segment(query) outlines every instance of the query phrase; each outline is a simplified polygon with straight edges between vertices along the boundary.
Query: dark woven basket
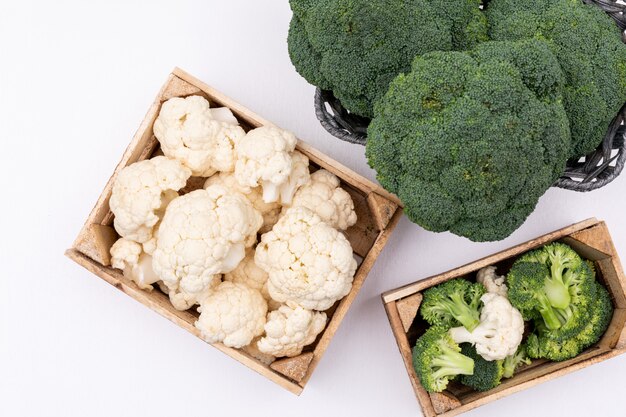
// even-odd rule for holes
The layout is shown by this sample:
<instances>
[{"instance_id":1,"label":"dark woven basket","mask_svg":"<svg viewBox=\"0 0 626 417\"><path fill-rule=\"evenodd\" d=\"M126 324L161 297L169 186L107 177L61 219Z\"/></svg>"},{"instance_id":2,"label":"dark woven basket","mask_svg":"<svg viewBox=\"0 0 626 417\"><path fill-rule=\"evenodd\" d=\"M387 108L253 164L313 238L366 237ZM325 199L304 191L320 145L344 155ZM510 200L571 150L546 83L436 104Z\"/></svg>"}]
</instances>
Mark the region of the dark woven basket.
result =
<instances>
[{"instance_id":1,"label":"dark woven basket","mask_svg":"<svg viewBox=\"0 0 626 417\"><path fill-rule=\"evenodd\" d=\"M622 170L626 161L626 127L624 123L626 116L626 103L611 123L603 141L595 151L583 157L567 161L566 169L562 176L555 182L554 186L580 192L591 191L604 186L616 178ZM315 113L322 126L332 135L346 142L362 145L366 145L367 135L367 128L371 119L352 114L343 107L338 99L333 95L332 91L322 90L318 88L315 94ZM622 31L626 30L626 5L619 4L612 0L582 0L586 3L597 5L613 18L618 26Z\"/></svg>"}]
</instances>

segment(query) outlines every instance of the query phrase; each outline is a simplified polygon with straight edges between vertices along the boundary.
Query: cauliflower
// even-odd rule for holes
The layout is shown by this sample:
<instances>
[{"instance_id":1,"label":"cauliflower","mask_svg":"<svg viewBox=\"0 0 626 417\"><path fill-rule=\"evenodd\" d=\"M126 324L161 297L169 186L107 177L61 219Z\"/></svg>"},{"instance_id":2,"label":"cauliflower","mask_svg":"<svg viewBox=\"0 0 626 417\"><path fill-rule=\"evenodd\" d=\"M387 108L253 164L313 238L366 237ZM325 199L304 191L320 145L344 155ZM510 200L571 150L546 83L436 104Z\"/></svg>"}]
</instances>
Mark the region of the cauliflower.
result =
<instances>
[{"instance_id":1,"label":"cauliflower","mask_svg":"<svg viewBox=\"0 0 626 417\"><path fill-rule=\"evenodd\" d=\"M268 203L280 201L284 204L289 204L293 195L298 187L309 181L308 158L298 152L294 152L297 140L292 133L273 126L262 126L247 133L236 145L236 150L238 157L235 167L235 176L240 185L248 187L255 187L261 184L263 191L263 200Z\"/></svg>"},{"instance_id":2,"label":"cauliflower","mask_svg":"<svg viewBox=\"0 0 626 417\"><path fill-rule=\"evenodd\" d=\"M200 96L190 96L185 98L176 97L168 100L162 105L159 115L155 121L153 127L154 135L159 141L164 155L180 160L185 165L190 168L194 176L207 177L218 171L233 171L236 159L234 150L237 143L245 134L244 130L237 124L233 124L232 113L221 111L212 111L208 101Z\"/></svg>"},{"instance_id":3,"label":"cauliflower","mask_svg":"<svg viewBox=\"0 0 626 417\"><path fill-rule=\"evenodd\" d=\"M325 310L331 307L335 302L349 293L357 266L350 243L340 232L323 222L317 214L304 207L295 207L289 209L269 233L264 234L256 249L255 263L269 273L268 288L271 297L276 301L315 310Z\"/></svg>"},{"instance_id":4,"label":"cauliflower","mask_svg":"<svg viewBox=\"0 0 626 417\"><path fill-rule=\"evenodd\" d=\"M501 360L515 353L522 340L524 329L524 323L521 313L511 305L507 298L493 293L486 293L480 298L484 305L481 312L479 325L471 332L462 326L450 329L449 333L456 343L470 343L475 346L478 354L488 361Z\"/></svg>"},{"instance_id":5,"label":"cauliflower","mask_svg":"<svg viewBox=\"0 0 626 417\"><path fill-rule=\"evenodd\" d=\"M214 281L216 275L232 271L244 257L246 243L255 241L257 231L262 223L262 217L252 206L250 202L241 194L230 191L223 187L217 185L194 191L176 199L168 206L158 231L156 245L153 255L153 269L169 288L173 290L179 288L188 293L200 293Z\"/></svg>"},{"instance_id":6,"label":"cauliflower","mask_svg":"<svg viewBox=\"0 0 626 417\"><path fill-rule=\"evenodd\" d=\"M222 342L226 346L237 348L245 347L257 336L262 335L267 313L267 304L259 292L240 283L223 282L209 296L202 300L198 310L201 314L195 325L204 340L210 343Z\"/></svg>"},{"instance_id":7,"label":"cauliflower","mask_svg":"<svg viewBox=\"0 0 626 417\"><path fill-rule=\"evenodd\" d=\"M177 288L171 289L162 281L157 282L163 293L168 294L171 304L178 310L183 311L187 310L193 306L199 304L214 291L221 282L220 276L218 275L211 280L210 284L199 292L195 293L187 292L178 286Z\"/></svg>"},{"instance_id":8,"label":"cauliflower","mask_svg":"<svg viewBox=\"0 0 626 417\"><path fill-rule=\"evenodd\" d=\"M241 193L245 195L252 204L255 209L263 216L263 224L259 230L259 233L264 233L270 230L278 220L281 210L280 204L276 202L267 203L263 200L261 187L253 187L241 186L232 173L226 173L222 172L209 177L204 184L204 188L217 184Z\"/></svg>"},{"instance_id":9,"label":"cauliflower","mask_svg":"<svg viewBox=\"0 0 626 417\"><path fill-rule=\"evenodd\" d=\"M185 186L188 179L191 175L191 171L176 161L163 156L158 156L149 160L145 160L134 163L122 169L115 179L109 204L110 208L114 215L114 227L120 236L141 243L146 242L152 238L153 231L167 205L178 196L177 191Z\"/></svg>"},{"instance_id":10,"label":"cauliflower","mask_svg":"<svg viewBox=\"0 0 626 417\"><path fill-rule=\"evenodd\" d=\"M320 169L312 174L308 183L300 188L295 194L291 205L305 207L315 212L326 223L337 229L344 230L356 223L357 217L354 208L354 204L351 197L345 190L340 187L340 181L335 175L324 169Z\"/></svg>"},{"instance_id":11,"label":"cauliflower","mask_svg":"<svg viewBox=\"0 0 626 417\"><path fill-rule=\"evenodd\" d=\"M300 354L304 346L308 345L314 342L318 334L322 332L326 324L326 314L322 312L316 312L297 306L294 308L284 305L277 310L273 311L268 314L267 321L264 327L266 336L260 339L257 345L259 350L264 353L279 357L285 356L292 357Z\"/></svg>"},{"instance_id":12,"label":"cauliflower","mask_svg":"<svg viewBox=\"0 0 626 417\"><path fill-rule=\"evenodd\" d=\"M111 262L113 267L122 270L125 277L133 281L142 289L152 289L152 284L156 283L159 279L152 267L152 260L151 256L143 252L142 247L139 243L133 241L125 238L119 238L113 245L110 250L111 256Z\"/></svg>"},{"instance_id":13,"label":"cauliflower","mask_svg":"<svg viewBox=\"0 0 626 417\"><path fill-rule=\"evenodd\" d=\"M268 274L263 269L256 265L254 260L255 252L253 249L247 249L245 257L234 270L224 275L224 280L227 281L244 284L249 287L260 291L263 297L268 303L270 310L275 310L281 305L271 298L269 294L267 282L268 278Z\"/></svg>"},{"instance_id":14,"label":"cauliflower","mask_svg":"<svg viewBox=\"0 0 626 417\"><path fill-rule=\"evenodd\" d=\"M494 293L502 296L507 297L508 293L508 289L505 283L505 276L498 276L495 271L496 271L496 267L492 266L488 266L483 268L478 271L477 276L477 282L483 284L486 289L488 293Z\"/></svg>"}]
</instances>

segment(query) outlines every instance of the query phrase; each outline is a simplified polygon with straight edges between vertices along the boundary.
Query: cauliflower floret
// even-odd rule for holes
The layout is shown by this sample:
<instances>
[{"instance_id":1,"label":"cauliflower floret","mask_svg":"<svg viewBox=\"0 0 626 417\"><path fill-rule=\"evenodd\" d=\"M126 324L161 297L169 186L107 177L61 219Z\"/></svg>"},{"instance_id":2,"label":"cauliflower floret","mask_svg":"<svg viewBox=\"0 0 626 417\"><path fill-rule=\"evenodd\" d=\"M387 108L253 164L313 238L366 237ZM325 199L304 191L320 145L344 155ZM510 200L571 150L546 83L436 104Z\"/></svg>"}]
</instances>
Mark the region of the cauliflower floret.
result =
<instances>
[{"instance_id":1,"label":"cauliflower floret","mask_svg":"<svg viewBox=\"0 0 626 417\"><path fill-rule=\"evenodd\" d=\"M470 343L476 347L476 352L488 361L500 360L514 354L522 340L524 329L524 321L520 312L512 306L507 298L493 293L486 293L480 298L484 305L481 312L479 325L471 332L462 326L450 329L449 333L456 343Z\"/></svg>"},{"instance_id":2,"label":"cauliflower floret","mask_svg":"<svg viewBox=\"0 0 626 417\"><path fill-rule=\"evenodd\" d=\"M193 306L199 304L214 291L221 282L220 276L217 274L207 287L196 293L187 292L179 286L171 290L163 281L159 281L158 284L161 290L168 295L171 303L177 310L183 311L187 310Z\"/></svg>"},{"instance_id":3,"label":"cauliflower floret","mask_svg":"<svg viewBox=\"0 0 626 417\"><path fill-rule=\"evenodd\" d=\"M274 300L292 305L299 305L307 309L325 310L331 307L335 302L349 293L357 264L353 256L353 251L349 242L344 235L322 221L318 215L305 207L293 207L288 210L271 231L263 235L256 249L255 263L269 273L268 290Z\"/></svg>"},{"instance_id":4,"label":"cauliflower floret","mask_svg":"<svg viewBox=\"0 0 626 417\"><path fill-rule=\"evenodd\" d=\"M340 181L335 175L324 169L320 169L312 174L308 183L300 188L295 194L292 203L293 207L300 206L305 207L315 212L325 222L333 227L341 230L345 230L356 223L357 217L354 208L354 204L350 195L345 190L340 187ZM282 210L286 211L287 207Z\"/></svg>"},{"instance_id":5,"label":"cauliflower floret","mask_svg":"<svg viewBox=\"0 0 626 417\"><path fill-rule=\"evenodd\" d=\"M111 197L109 202L110 208L114 215L114 226L119 235L128 239L141 243L146 242L152 238L154 229L167 205L178 196L177 191L185 186L188 179L191 175L191 171L179 162L163 156L158 156L149 160L145 160L134 163L124 168L120 171L113 184Z\"/></svg>"},{"instance_id":6,"label":"cauliflower floret","mask_svg":"<svg viewBox=\"0 0 626 417\"><path fill-rule=\"evenodd\" d=\"M139 243L133 241L125 238L119 238L113 245L110 250L111 256L111 262L113 267L122 270L125 277L135 282L139 288L151 290L153 284L160 280L152 268L152 260L151 256L143 252L142 247Z\"/></svg>"},{"instance_id":7,"label":"cauliflower floret","mask_svg":"<svg viewBox=\"0 0 626 417\"><path fill-rule=\"evenodd\" d=\"M281 210L281 205L276 202L267 203L263 200L261 187L256 187L252 188L247 186L240 185L233 173L226 173L222 172L209 177L204 184L204 188L217 184L241 193L245 195L251 202L254 208L262 214L263 218L263 224L259 230L259 233L264 233L270 230L278 220Z\"/></svg>"},{"instance_id":8,"label":"cauliflower floret","mask_svg":"<svg viewBox=\"0 0 626 417\"><path fill-rule=\"evenodd\" d=\"M298 306L294 308L284 305L277 310L273 311L268 314L267 321L264 327L266 336L260 339L257 345L259 350L264 353L270 354L276 357L292 357L300 354L304 347L314 342L317 336L325 327L327 318L325 313L308 310Z\"/></svg>"},{"instance_id":9,"label":"cauliflower floret","mask_svg":"<svg viewBox=\"0 0 626 417\"><path fill-rule=\"evenodd\" d=\"M203 300L198 310L201 314L195 325L204 340L210 343L222 342L225 346L240 348L246 346L257 336L262 335L267 313L267 304L259 292L242 284L229 282L222 282L214 292Z\"/></svg>"},{"instance_id":10,"label":"cauliflower floret","mask_svg":"<svg viewBox=\"0 0 626 417\"><path fill-rule=\"evenodd\" d=\"M268 202L282 201L284 205L289 203L298 186L302 185L309 181L308 160L304 155L294 152L297 141L292 133L273 126L262 126L247 133L236 145L236 150L238 157L235 167L235 177L242 186L251 187L262 186L263 192L263 201Z\"/></svg>"},{"instance_id":11,"label":"cauliflower floret","mask_svg":"<svg viewBox=\"0 0 626 417\"><path fill-rule=\"evenodd\" d=\"M496 266L488 266L479 270L477 274L477 282L478 282L484 285L488 293L494 293L506 297L508 296L508 289L505 283L505 277L496 275Z\"/></svg>"},{"instance_id":12,"label":"cauliflower floret","mask_svg":"<svg viewBox=\"0 0 626 417\"><path fill-rule=\"evenodd\" d=\"M264 353L259 350L257 344L261 337L257 337L252 340L250 344L242 348L242 350L252 357L256 359L262 363L266 365L270 365L271 363L275 361L275 357L269 354Z\"/></svg>"},{"instance_id":13,"label":"cauliflower floret","mask_svg":"<svg viewBox=\"0 0 626 417\"><path fill-rule=\"evenodd\" d=\"M162 105L159 115L154 123L153 129L155 137L159 140L164 155L177 159L192 170L194 176L207 177L218 171L233 171L236 157L234 150L237 143L246 134L240 126L233 124L230 117L222 112L213 112L208 101L200 96L190 96L185 98L176 97L168 100Z\"/></svg>"},{"instance_id":14,"label":"cauliflower floret","mask_svg":"<svg viewBox=\"0 0 626 417\"><path fill-rule=\"evenodd\" d=\"M156 246L153 256L153 266L156 273L171 290L179 287L186 293L199 293L212 283L216 275L232 271L245 256L245 248L247 241L253 244L258 230L262 223L262 217L252 206L250 202L241 194L230 191L223 187L215 185L208 188L194 191L176 199L168 207L158 230Z\"/></svg>"}]
</instances>

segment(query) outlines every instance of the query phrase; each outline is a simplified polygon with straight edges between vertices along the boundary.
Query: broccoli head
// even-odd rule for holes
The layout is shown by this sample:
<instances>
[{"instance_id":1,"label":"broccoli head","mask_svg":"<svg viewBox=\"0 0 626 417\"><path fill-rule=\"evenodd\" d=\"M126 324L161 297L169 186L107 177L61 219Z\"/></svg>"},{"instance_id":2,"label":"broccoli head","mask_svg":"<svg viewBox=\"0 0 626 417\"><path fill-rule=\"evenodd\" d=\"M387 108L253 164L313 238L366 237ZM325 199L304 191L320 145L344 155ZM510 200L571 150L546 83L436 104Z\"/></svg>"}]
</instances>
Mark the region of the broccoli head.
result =
<instances>
[{"instance_id":1,"label":"broccoli head","mask_svg":"<svg viewBox=\"0 0 626 417\"><path fill-rule=\"evenodd\" d=\"M511 378L522 364L530 365L531 361L527 354L526 344L522 342L514 354L506 357L503 361L503 378Z\"/></svg>"},{"instance_id":2,"label":"broccoli head","mask_svg":"<svg viewBox=\"0 0 626 417\"><path fill-rule=\"evenodd\" d=\"M433 326L428 329L417 341L413 351L413 360L414 368L424 388L429 392L442 392L447 386L449 381L458 375L471 375L474 371L474 361L470 358L460 353L461 349L452 339L449 335L446 328L437 326Z\"/></svg>"},{"instance_id":3,"label":"broccoli head","mask_svg":"<svg viewBox=\"0 0 626 417\"><path fill-rule=\"evenodd\" d=\"M620 30L606 13L593 4L585 4L580 0L491 0L486 9L489 25L489 34L492 40L516 40L530 38L546 40L559 61L565 75L565 83L563 92L565 109L569 118L572 140L570 156L581 156L594 150L602 140L612 119L618 112L626 100L626 48L622 42Z\"/></svg>"},{"instance_id":4,"label":"broccoli head","mask_svg":"<svg viewBox=\"0 0 626 417\"><path fill-rule=\"evenodd\" d=\"M596 296L593 302L589 307L590 313L581 329L576 333L566 338L559 338L555 337L552 331L547 330L541 326L537 326L535 333L530 335L528 339L528 356L535 358L544 358L556 361L566 360L576 356L584 350L597 342L605 332L613 316L613 307L610 296L605 288L597 282L594 282Z\"/></svg>"},{"instance_id":5,"label":"broccoli head","mask_svg":"<svg viewBox=\"0 0 626 417\"><path fill-rule=\"evenodd\" d=\"M470 343L463 343L461 346L461 353L474 361L474 372L470 375L461 375L460 380L462 384L470 387L478 391L486 391L499 385L504 373L503 360L488 361L478 354L475 348Z\"/></svg>"},{"instance_id":6,"label":"broccoli head","mask_svg":"<svg viewBox=\"0 0 626 417\"><path fill-rule=\"evenodd\" d=\"M562 75L558 62L545 43L536 39L517 42L488 42L480 44L471 52L432 52L416 58L409 73L400 75L390 84L388 92L376 105L376 114L369 127L366 152L370 166L376 170L378 180L385 188L399 196L410 220L429 230L439 232L447 230L475 241L501 240L511 234L533 210L539 198L562 173L568 155L570 140L568 123L559 93Z\"/></svg>"},{"instance_id":7,"label":"broccoli head","mask_svg":"<svg viewBox=\"0 0 626 417\"><path fill-rule=\"evenodd\" d=\"M323 89L331 90L345 108L356 114L368 117L373 116L373 104L384 94L390 81L398 74L409 70L411 62L416 55L436 50L464 49L486 39L486 20L479 8L479 0L391 0L382 2L365 0L290 0L294 14L290 26L288 41L289 54L296 69L307 81Z\"/></svg>"},{"instance_id":8,"label":"broccoli head","mask_svg":"<svg viewBox=\"0 0 626 417\"><path fill-rule=\"evenodd\" d=\"M423 295L423 300L420 307L420 313L425 320L430 324L449 328L460 325L464 326L470 332L476 328L480 322L480 309L481 303L480 298L486 291L484 286L479 283L472 283L464 279L459 278L451 280L426 290Z\"/></svg>"}]
</instances>

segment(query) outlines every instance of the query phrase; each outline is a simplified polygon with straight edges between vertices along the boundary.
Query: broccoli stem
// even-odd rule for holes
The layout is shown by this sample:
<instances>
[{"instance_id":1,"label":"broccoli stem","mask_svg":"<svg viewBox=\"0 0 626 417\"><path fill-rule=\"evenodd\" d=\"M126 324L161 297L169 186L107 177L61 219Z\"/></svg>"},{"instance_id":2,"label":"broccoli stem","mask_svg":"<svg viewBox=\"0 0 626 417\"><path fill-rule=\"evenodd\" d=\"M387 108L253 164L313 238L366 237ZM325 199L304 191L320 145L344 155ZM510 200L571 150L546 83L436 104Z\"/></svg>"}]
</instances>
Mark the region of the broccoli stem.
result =
<instances>
[{"instance_id":1,"label":"broccoli stem","mask_svg":"<svg viewBox=\"0 0 626 417\"><path fill-rule=\"evenodd\" d=\"M452 349L448 346L442 346L441 350L444 352L432 361L432 365L439 368L432 374L435 379L462 374L463 375L472 375L474 371L474 360Z\"/></svg>"},{"instance_id":2,"label":"broccoli stem","mask_svg":"<svg viewBox=\"0 0 626 417\"><path fill-rule=\"evenodd\" d=\"M446 307L452 316L457 320L470 332L476 328L480 322L479 312L467 305L462 294L455 294L450 295L450 300L445 301Z\"/></svg>"},{"instance_id":3,"label":"broccoli stem","mask_svg":"<svg viewBox=\"0 0 626 417\"><path fill-rule=\"evenodd\" d=\"M554 263L551 267L552 271L551 277L545 279L544 289L550 302L553 307L563 309L567 308L571 302L571 298L568 287L563 281L561 270L557 265L556 271Z\"/></svg>"},{"instance_id":4,"label":"broccoli stem","mask_svg":"<svg viewBox=\"0 0 626 417\"><path fill-rule=\"evenodd\" d=\"M546 299L545 301L541 302L540 306L538 310L542 317L547 328L551 330L555 330L561 327L562 323L556 311Z\"/></svg>"}]
</instances>

